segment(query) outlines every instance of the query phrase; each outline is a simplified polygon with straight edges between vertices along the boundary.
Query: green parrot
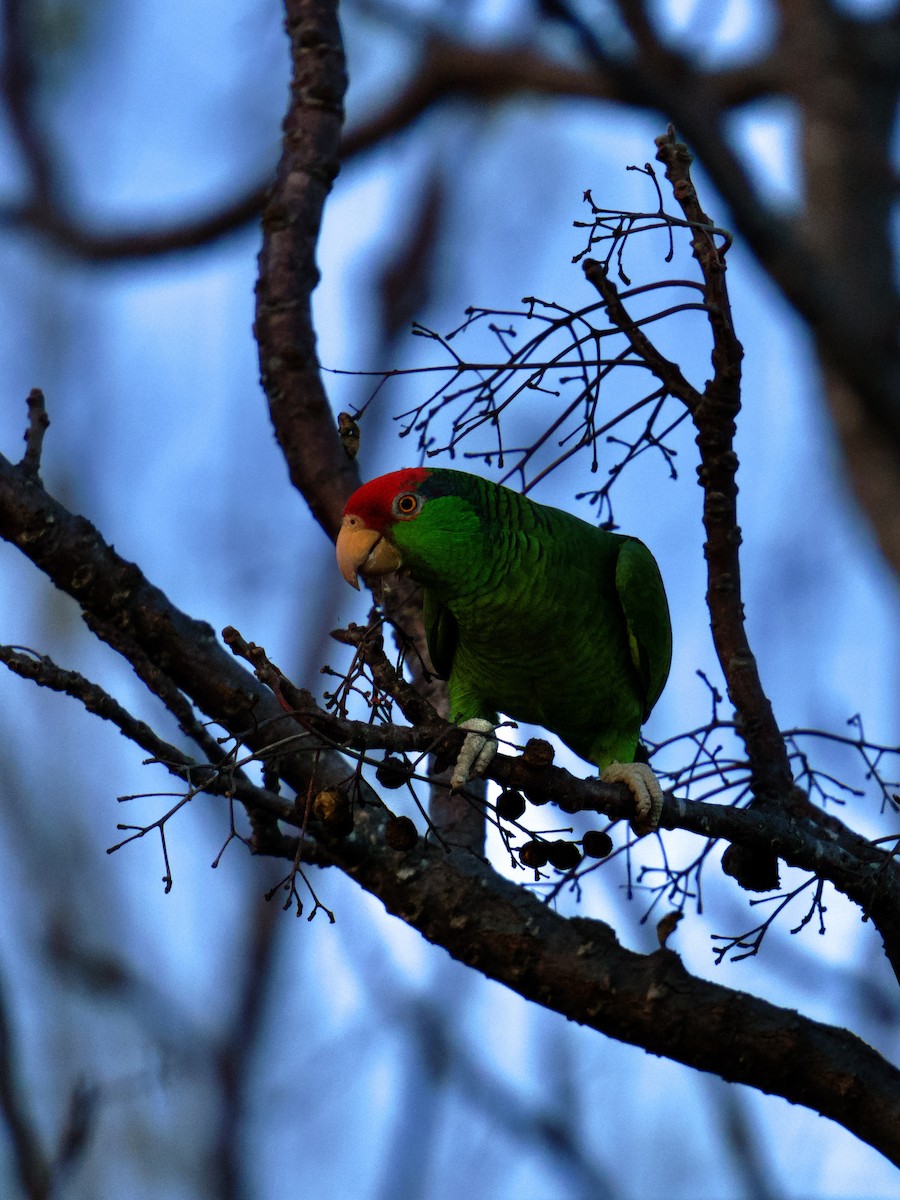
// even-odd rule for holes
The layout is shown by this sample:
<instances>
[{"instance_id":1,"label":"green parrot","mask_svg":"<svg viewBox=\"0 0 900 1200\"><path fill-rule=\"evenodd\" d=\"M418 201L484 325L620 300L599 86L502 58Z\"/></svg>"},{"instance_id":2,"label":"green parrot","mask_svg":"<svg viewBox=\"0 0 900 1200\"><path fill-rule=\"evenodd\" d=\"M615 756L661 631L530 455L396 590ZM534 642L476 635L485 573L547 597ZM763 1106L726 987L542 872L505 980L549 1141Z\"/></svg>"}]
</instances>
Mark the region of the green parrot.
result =
<instances>
[{"instance_id":1,"label":"green parrot","mask_svg":"<svg viewBox=\"0 0 900 1200\"><path fill-rule=\"evenodd\" d=\"M662 789L647 763L634 763L640 732L667 680L671 658L671 623L659 567L645 545L633 537L602 530L562 510L537 503L512 490L468 473L448 469L410 468L381 476L360 487L347 502L337 542L338 563L343 577L358 589L358 575L377 576L400 570L423 586L423 613L427 643L435 670L448 681L451 719L471 731L452 775L455 788L486 766L497 747L493 733L500 714L555 732L575 753L599 767L605 782L624 781L636 796L636 830L655 828L662 806Z\"/></svg>"}]
</instances>

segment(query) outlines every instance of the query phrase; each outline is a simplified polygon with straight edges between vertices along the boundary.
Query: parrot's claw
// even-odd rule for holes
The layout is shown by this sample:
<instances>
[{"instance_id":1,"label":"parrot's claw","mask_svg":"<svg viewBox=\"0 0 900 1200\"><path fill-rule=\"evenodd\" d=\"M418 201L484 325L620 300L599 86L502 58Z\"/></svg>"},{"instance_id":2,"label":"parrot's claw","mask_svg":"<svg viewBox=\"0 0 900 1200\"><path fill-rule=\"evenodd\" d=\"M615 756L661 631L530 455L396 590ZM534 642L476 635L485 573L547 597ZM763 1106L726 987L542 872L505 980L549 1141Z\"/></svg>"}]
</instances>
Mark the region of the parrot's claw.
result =
<instances>
[{"instance_id":1,"label":"parrot's claw","mask_svg":"<svg viewBox=\"0 0 900 1200\"><path fill-rule=\"evenodd\" d=\"M647 763L612 763L601 772L602 781L608 783L622 782L626 784L634 796L636 807L636 813L631 823L635 835L642 836L653 831L658 827L664 803L663 791L657 778Z\"/></svg>"},{"instance_id":2,"label":"parrot's claw","mask_svg":"<svg viewBox=\"0 0 900 1200\"><path fill-rule=\"evenodd\" d=\"M460 723L459 728L469 731L458 756L450 782L451 791L461 790L471 777L481 775L497 753L498 745L495 733L496 726L490 721L483 718L472 718Z\"/></svg>"}]
</instances>

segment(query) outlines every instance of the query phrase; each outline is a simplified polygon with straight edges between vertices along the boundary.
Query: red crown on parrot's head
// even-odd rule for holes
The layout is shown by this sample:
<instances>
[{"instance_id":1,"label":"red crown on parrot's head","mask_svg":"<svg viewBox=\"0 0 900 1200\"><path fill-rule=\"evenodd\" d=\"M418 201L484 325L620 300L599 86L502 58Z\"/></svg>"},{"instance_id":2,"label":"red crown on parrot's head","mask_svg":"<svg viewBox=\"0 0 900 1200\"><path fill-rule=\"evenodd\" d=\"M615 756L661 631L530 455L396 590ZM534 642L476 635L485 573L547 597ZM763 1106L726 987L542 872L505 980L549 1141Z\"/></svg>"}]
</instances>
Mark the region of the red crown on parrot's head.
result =
<instances>
[{"instance_id":1,"label":"red crown on parrot's head","mask_svg":"<svg viewBox=\"0 0 900 1200\"><path fill-rule=\"evenodd\" d=\"M380 476L362 485L348 500L344 510L345 515L350 514L360 517L369 529L377 530L393 519L392 504L396 496L405 491L414 491L431 473L427 468L419 467L403 469Z\"/></svg>"}]
</instances>

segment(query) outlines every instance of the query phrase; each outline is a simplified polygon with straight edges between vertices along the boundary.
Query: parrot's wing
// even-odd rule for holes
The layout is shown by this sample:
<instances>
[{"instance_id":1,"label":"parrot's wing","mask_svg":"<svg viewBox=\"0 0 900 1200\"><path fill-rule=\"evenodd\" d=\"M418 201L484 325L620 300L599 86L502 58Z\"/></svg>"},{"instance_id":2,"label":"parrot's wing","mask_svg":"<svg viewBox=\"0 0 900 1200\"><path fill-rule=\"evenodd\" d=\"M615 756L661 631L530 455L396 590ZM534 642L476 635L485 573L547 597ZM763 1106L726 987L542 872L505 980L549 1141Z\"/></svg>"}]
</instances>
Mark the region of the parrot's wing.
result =
<instances>
[{"instance_id":1,"label":"parrot's wing","mask_svg":"<svg viewBox=\"0 0 900 1200\"><path fill-rule=\"evenodd\" d=\"M638 539L626 537L622 543L617 560L615 581L619 598L626 621L631 658L641 682L644 699L643 720L647 719L665 684L671 663L672 645L671 623L664 587L657 563L648 548Z\"/></svg>"},{"instance_id":2,"label":"parrot's wing","mask_svg":"<svg viewBox=\"0 0 900 1200\"><path fill-rule=\"evenodd\" d=\"M423 597L423 621L428 648L434 669L441 678L449 679L453 663L458 637L458 629L456 619L447 607L432 594L431 590L425 589Z\"/></svg>"}]
</instances>

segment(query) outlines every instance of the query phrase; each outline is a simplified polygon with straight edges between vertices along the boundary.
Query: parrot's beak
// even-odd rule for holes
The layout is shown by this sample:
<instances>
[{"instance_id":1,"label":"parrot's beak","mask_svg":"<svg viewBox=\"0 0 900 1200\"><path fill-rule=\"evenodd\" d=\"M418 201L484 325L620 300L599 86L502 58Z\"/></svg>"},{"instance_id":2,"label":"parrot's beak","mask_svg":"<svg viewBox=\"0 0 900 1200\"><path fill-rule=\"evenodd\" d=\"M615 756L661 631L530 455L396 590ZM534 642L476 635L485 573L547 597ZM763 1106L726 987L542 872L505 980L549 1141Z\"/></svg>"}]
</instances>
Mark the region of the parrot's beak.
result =
<instances>
[{"instance_id":1,"label":"parrot's beak","mask_svg":"<svg viewBox=\"0 0 900 1200\"><path fill-rule=\"evenodd\" d=\"M401 566L401 557L396 548L379 533L366 527L360 517L348 513L343 518L336 544L336 552L339 569L344 579L355 588L359 589L358 574L380 576L396 570Z\"/></svg>"}]
</instances>

